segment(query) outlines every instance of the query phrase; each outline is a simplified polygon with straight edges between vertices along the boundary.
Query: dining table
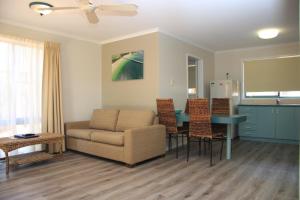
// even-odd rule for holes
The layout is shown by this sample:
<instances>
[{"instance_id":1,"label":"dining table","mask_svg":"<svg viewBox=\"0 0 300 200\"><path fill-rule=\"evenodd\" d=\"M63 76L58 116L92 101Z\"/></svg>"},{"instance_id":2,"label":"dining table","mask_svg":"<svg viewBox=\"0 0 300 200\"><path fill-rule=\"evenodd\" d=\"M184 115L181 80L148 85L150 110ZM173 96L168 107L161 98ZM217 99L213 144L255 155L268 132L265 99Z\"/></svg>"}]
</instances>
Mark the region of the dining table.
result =
<instances>
[{"instance_id":1,"label":"dining table","mask_svg":"<svg viewBox=\"0 0 300 200\"><path fill-rule=\"evenodd\" d=\"M229 160L232 158L231 146L232 144L233 126L238 124L247 120L247 116L245 115L241 115L235 114L233 115L212 115L211 118L211 123L214 124L225 124L227 125L226 148L226 159ZM176 116L177 124L179 124L185 122L189 122L189 115L184 112L181 110L176 110Z\"/></svg>"}]
</instances>

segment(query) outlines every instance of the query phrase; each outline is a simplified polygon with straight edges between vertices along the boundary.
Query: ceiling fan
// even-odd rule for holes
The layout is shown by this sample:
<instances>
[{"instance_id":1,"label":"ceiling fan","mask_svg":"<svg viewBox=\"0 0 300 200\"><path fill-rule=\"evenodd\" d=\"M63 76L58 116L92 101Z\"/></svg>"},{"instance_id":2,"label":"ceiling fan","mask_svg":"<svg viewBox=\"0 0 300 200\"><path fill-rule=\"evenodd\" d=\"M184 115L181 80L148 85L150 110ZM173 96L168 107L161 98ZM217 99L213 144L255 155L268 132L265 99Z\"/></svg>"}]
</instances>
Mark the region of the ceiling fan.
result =
<instances>
[{"instance_id":1,"label":"ceiling fan","mask_svg":"<svg viewBox=\"0 0 300 200\"><path fill-rule=\"evenodd\" d=\"M72 10L82 10L85 14L87 18L90 23L95 24L99 22L99 19L96 13L96 11L100 12L101 15L107 15L128 16L133 16L137 14L137 6L134 4L105 4L95 5L89 2L89 0L79 0L79 6L67 7L54 7L53 5L43 2L30 2L29 7L33 10L37 12L42 16L48 14L49 14L53 11Z\"/></svg>"}]
</instances>

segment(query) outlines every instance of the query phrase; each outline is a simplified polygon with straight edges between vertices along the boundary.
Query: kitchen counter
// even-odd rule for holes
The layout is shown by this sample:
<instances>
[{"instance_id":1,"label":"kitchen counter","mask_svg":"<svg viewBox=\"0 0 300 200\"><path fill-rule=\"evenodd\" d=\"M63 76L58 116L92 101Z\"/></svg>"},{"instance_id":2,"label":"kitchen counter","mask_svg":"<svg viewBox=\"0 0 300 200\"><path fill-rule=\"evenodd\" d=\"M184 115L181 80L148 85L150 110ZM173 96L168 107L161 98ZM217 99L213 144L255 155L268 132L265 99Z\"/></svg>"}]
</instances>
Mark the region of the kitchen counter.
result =
<instances>
[{"instance_id":1,"label":"kitchen counter","mask_svg":"<svg viewBox=\"0 0 300 200\"><path fill-rule=\"evenodd\" d=\"M275 107L273 106L278 107L300 107L300 104L240 104L237 106L268 106Z\"/></svg>"}]
</instances>

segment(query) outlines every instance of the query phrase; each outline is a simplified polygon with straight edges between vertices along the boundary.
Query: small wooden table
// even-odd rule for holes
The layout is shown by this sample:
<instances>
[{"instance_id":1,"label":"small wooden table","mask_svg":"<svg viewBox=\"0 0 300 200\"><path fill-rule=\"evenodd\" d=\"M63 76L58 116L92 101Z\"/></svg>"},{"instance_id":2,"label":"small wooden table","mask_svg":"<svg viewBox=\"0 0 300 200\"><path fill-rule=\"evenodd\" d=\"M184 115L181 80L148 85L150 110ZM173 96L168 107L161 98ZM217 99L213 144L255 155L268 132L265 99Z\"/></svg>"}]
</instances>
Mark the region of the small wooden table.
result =
<instances>
[{"instance_id":1,"label":"small wooden table","mask_svg":"<svg viewBox=\"0 0 300 200\"><path fill-rule=\"evenodd\" d=\"M60 146L59 153L62 154L63 144L63 140L64 136L62 134L54 133L40 133L39 137L24 139L22 139L11 137L0 138L0 148L4 151L6 158L5 157L6 163L6 173L8 176L9 172L10 159L8 155L9 152L17 149L23 147L38 144L51 144L58 143ZM23 155L13 156L14 164L26 164L43 160L49 159L53 157L53 156L54 155L43 152L39 152L39 153L28 154L24 157L21 156Z\"/></svg>"}]
</instances>

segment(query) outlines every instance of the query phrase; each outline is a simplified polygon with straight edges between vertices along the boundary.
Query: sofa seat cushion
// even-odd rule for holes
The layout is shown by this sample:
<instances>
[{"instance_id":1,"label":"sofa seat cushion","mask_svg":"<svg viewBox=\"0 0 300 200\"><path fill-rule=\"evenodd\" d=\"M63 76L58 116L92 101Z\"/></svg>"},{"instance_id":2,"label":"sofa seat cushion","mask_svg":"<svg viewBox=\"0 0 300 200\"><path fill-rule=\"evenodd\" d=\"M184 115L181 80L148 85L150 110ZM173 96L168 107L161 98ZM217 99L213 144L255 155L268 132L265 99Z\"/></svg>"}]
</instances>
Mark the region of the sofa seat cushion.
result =
<instances>
[{"instance_id":1,"label":"sofa seat cushion","mask_svg":"<svg viewBox=\"0 0 300 200\"><path fill-rule=\"evenodd\" d=\"M108 144L120 146L123 146L124 144L124 133L122 132L116 132L100 130L99 131L97 130L98 131L93 131L91 134L91 141L96 142Z\"/></svg>"},{"instance_id":2,"label":"sofa seat cushion","mask_svg":"<svg viewBox=\"0 0 300 200\"><path fill-rule=\"evenodd\" d=\"M81 139L90 140L91 140L91 133L95 130L93 129L69 129L66 134L68 135L66 136L68 136Z\"/></svg>"},{"instance_id":3,"label":"sofa seat cushion","mask_svg":"<svg viewBox=\"0 0 300 200\"><path fill-rule=\"evenodd\" d=\"M98 129L103 130L115 131L119 110L113 109L95 109L93 113L92 118L90 122L90 128Z\"/></svg>"},{"instance_id":4,"label":"sofa seat cushion","mask_svg":"<svg viewBox=\"0 0 300 200\"><path fill-rule=\"evenodd\" d=\"M120 110L117 123L116 130L117 131L124 131L129 129L136 128L153 125L153 122L155 117L155 113L152 111L131 110L130 110Z\"/></svg>"}]
</instances>

